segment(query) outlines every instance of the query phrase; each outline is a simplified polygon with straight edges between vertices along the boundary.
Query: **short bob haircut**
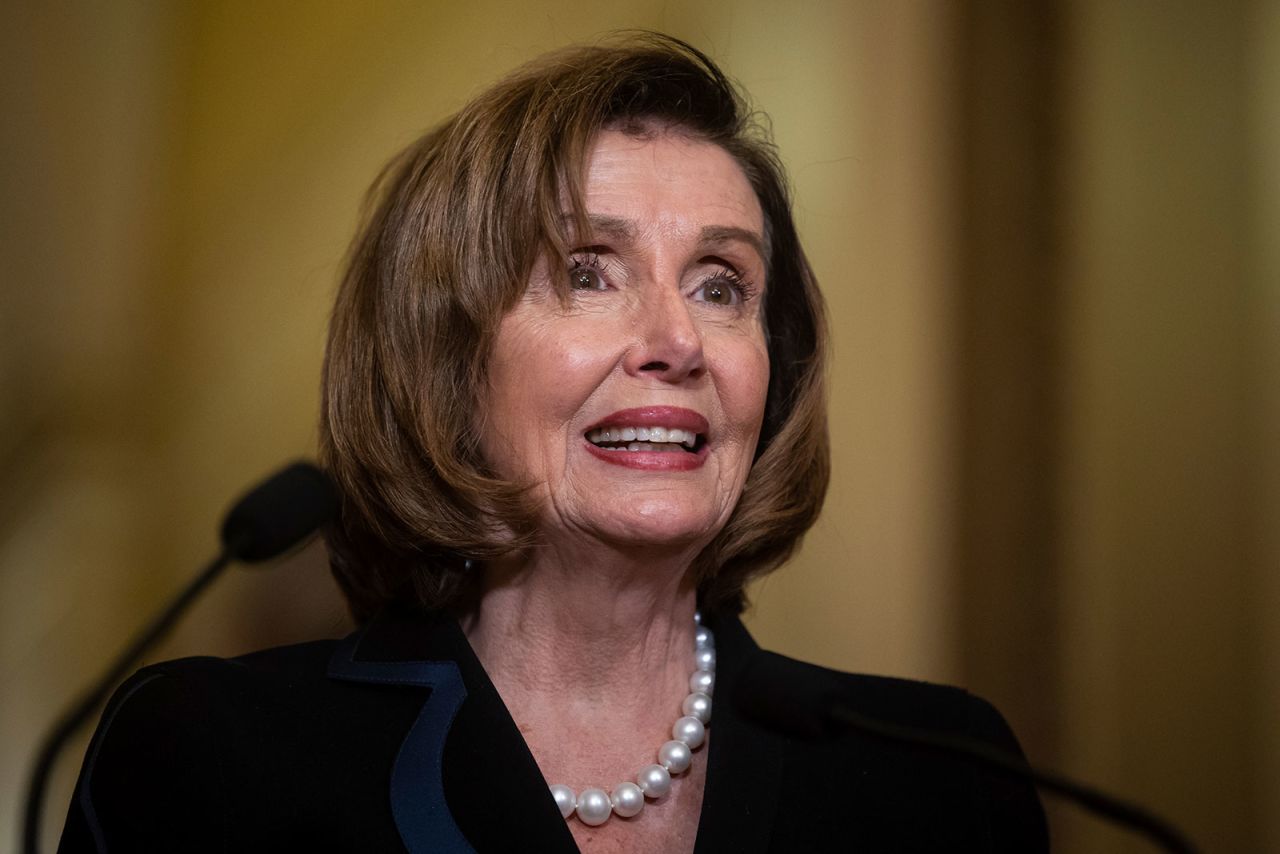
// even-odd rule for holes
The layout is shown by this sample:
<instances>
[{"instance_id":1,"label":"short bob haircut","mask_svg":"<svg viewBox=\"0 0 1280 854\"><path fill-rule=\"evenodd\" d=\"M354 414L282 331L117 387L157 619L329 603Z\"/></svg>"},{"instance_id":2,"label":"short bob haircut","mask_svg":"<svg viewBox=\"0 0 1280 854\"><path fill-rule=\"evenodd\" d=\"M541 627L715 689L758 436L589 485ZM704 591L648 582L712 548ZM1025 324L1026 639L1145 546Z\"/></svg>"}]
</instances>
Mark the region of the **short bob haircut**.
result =
<instances>
[{"instance_id":1,"label":"short bob haircut","mask_svg":"<svg viewBox=\"0 0 1280 854\"><path fill-rule=\"evenodd\" d=\"M494 85L391 161L370 192L365 222L353 245L332 316L324 368L320 438L322 460L343 495L340 519L325 532L333 570L356 619L363 622L389 602L410 602L432 608L457 607L467 593L471 562L537 546L536 513L527 486L498 479L478 451L486 404L487 362L500 322L521 296L539 258L567 258L566 217L588 234L581 192L586 160L596 135L608 127L641 136L666 127L721 146L739 163L763 207L768 255L764 317L771 371L760 441L743 494L725 527L699 555L693 567L702 608L742 610L746 582L781 565L819 514L830 472L824 385L826 340L823 301L795 233L784 173L770 141L730 82L707 56L677 39L646 32L544 55Z\"/></svg>"}]
</instances>

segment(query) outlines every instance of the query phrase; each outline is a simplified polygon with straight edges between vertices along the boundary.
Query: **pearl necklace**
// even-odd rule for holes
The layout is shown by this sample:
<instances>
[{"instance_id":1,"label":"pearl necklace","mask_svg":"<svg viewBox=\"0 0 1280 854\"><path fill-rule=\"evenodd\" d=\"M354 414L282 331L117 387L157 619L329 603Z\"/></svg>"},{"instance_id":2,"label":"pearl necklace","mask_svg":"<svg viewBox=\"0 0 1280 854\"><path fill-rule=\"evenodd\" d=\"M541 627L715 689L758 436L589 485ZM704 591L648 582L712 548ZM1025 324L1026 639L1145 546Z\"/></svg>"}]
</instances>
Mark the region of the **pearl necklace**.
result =
<instances>
[{"instance_id":1,"label":"pearl necklace","mask_svg":"<svg viewBox=\"0 0 1280 854\"><path fill-rule=\"evenodd\" d=\"M610 794L601 788L589 787L576 794L568 785L551 785L550 790L565 820L575 814L585 825L594 826L602 824L613 814L628 818L639 814L648 799L657 800L668 794L672 786L672 775L682 774L692 766L692 753L704 743L711 713L711 696L713 692L715 663L714 639L711 631L701 625L700 613L695 612L695 669L689 680L690 693L682 701L682 714L672 726L672 740L665 742L657 751L657 764L646 765L638 773L635 782L625 781L616 785Z\"/></svg>"}]
</instances>

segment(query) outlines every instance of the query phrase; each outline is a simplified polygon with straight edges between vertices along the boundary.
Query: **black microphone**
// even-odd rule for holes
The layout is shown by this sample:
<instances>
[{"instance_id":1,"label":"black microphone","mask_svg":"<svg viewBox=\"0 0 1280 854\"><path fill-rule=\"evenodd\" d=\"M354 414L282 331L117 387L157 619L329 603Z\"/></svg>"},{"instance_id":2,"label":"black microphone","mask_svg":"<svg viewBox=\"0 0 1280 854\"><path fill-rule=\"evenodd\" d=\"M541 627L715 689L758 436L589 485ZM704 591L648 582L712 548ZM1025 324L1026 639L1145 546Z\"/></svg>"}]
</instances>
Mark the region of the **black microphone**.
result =
<instances>
[{"instance_id":1,"label":"black microphone","mask_svg":"<svg viewBox=\"0 0 1280 854\"><path fill-rule=\"evenodd\" d=\"M834 679L825 682L802 676L802 671L790 659L764 650L751 658L738 678L733 700L744 715L766 726L805 740L830 738L851 730L880 739L921 747L963 759L1034 784L1063 797L1112 822L1139 833L1173 854L1196 854L1196 849L1185 835L1171 823L1138 806L1056 773L1033 767L1022 758L979 740L881 721L857 713L839 693Z\"/></svg>"},{"instance_id":2,"label":"black microphone","mask_svg":"<svg viewBox=\"0 0 1280 854\"><path fill-rule=\"evenodd\" d=\"M224 550L237 560L253 563L271 559L284 553L334 517L338 507L337 495L327 476L313 465L303 462L297 462L285 468L256 487L237 502L228 513L221 528L221 538Z\"/></svg>"},{"instance_id":3,"label":"black microphone","mask_svg":"<svg viewBox=\"0 0 1280 854\"><path fill-rule=\"evenodd\" d=\"M211 581L232 561L259 562L274 558L298 544L335 516L339 505L336 490L321 471L309 463L297 462L276 473L240 499L228 513L221 528L222 552L158 615L116 659L107 672L66 712L41 745L28 787L23 829L23 849L26 854L36 854L45 791L55 758L68 739L91 717L117 683L132 669L147 649L160 639Z\"/></svg>"}]
</instances>

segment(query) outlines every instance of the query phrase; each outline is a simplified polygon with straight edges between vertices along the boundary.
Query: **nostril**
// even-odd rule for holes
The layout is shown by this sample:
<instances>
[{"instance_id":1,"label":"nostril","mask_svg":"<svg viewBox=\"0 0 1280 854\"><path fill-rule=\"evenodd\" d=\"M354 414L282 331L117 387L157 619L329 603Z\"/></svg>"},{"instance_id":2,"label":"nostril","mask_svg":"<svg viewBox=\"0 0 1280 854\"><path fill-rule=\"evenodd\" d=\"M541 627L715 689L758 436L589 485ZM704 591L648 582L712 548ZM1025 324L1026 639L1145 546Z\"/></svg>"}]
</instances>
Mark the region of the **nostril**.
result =
<instances>
[{"instance_id":1,"label":"nostril","mask_svg":"<svg viewBox=\"0 0 1280 854\"><path fill-rule=\"evenodd\" d=\"M641 366L639 370L646 371L666 371L670 369L670 367L667 363L659 361L651 361Z\"/></svg>"}]
</instances>

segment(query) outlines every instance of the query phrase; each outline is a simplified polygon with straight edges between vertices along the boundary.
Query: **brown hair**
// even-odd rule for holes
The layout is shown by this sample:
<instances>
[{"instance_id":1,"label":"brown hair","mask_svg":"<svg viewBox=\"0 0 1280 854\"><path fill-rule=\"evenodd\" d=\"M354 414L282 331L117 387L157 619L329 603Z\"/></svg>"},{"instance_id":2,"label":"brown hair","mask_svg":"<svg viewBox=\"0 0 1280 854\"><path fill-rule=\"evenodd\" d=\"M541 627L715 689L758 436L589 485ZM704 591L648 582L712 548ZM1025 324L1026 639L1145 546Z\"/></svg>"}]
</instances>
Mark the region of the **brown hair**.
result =
<instances>
[{"instance_id":1,"label":"brown hair","mask_svg":"<svg viewBox=\"0 0 1280 854\"><path fill-rule=\"evenodd\" d=\"M455 602L466 586L465 560L489 558L536 543L535 512L523 487L496 477L478 452L488 357L500 320L519 298L539 256L566 257L562 201L567 194L574 219L585 225L581 181L594 135L608 126L634 133L657 121L721 146L738 161L762 205L769 251L764 316L771 370L764 420L752 470L730 521L696 560L694 568L703 607L742 610L746 581L783 563L819 512L830 472L824 386L826 337L821 296L795 232L784 174L772 146L725 75L701 51L673 38L645 32L612 44L573 47L537 59L496 84L394 159L371 189L365 223L353 246L333 312L324 369L320 441L322 459L342 493L341 519L326 532L333 571L358 621L397 599L443 608Z\"/></svg>"}]
</instances>

